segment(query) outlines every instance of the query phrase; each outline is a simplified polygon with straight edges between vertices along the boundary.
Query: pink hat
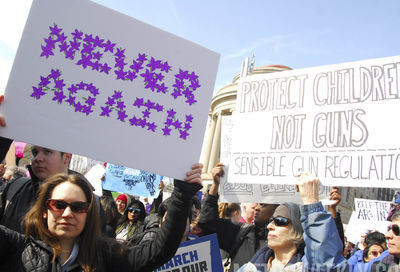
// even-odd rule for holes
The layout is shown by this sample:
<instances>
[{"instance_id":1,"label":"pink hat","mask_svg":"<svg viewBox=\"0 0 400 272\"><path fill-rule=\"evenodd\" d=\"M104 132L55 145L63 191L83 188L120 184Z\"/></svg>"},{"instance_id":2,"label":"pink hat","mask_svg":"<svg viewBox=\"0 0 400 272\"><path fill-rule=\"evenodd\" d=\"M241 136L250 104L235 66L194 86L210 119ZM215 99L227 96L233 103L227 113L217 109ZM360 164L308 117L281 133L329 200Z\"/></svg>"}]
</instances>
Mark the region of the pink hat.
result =
<instances>
[{"instance_id":1,"label":"pink hat","mask_svg":"<svg viewBox=\"0 0 400 272\"><path fill-rule=\"evenodd\" d=\"M125 202L126 205L127 203L127 196L125 194L121 194L116 198L116 202L118 200L122 200L120 201Z\"/></svg>"}]
</instances>

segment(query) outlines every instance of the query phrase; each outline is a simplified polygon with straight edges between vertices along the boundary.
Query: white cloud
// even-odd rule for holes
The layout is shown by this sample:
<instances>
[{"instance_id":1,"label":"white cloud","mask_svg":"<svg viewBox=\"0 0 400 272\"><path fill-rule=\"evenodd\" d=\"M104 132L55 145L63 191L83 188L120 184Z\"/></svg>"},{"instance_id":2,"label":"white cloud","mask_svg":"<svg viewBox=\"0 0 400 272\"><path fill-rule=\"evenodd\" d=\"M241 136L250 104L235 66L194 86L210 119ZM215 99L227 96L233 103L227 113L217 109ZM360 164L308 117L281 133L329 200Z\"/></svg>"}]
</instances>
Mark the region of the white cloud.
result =
<instances>
[{"instance_id":1,"label":"white cloud","mask_svg":"<svg viewBox=\"0 0 400 272\"><path fill-rule=\"evenodd\" d=\"M0 25L2 26L0 29L0 40L2 41L15 52L17 49L22 33L29 11L32 1L33 0L2 0L0 3Z\"/></svg>"}]
</instances>

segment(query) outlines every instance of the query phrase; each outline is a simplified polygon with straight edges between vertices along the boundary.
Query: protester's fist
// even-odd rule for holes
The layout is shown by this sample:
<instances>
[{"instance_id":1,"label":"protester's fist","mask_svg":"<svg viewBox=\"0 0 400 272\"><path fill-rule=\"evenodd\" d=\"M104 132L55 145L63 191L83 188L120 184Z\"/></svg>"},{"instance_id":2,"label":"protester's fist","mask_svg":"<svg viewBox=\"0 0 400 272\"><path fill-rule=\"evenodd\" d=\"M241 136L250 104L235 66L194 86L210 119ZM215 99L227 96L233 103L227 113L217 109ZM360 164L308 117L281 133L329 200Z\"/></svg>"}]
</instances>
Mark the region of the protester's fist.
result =
<instances>
[{"instance_id":1,"label":"protester's fist","mask_svg":"<svg viewBox=\"0 0 400 272\"><path fill-rule=\"evenodd\" d=\"M201 176L203 165L200 163L198 163L193 165L190 171L186 173L186 178L183 180L189 183L197 183L201 185L202 185L202 181Z\"/></svg>"},{"instance_id":2,"label":"protester's fist","mask_svg":"<svg viewBox=\"0 0 400 272\"><path fill-rule=\"evenodd\" d=\"M335 200L334 201L330 206L335 207L340 203L341 199L341 195L338 187L334 186L332 188L332 192L331 190L329 199L331 200Z\"/></svg>"},{"instance_id":3,"label":"protester's fist","mask_svg":"<svg viewBox=\"0 0 400 272\"><path fill-rule=\"evenodd\" d=\"M302 173L298 176L298 180L297 187L300 194L301 199L304 205L312 204L318 202L319 200L319 190L320 180L314 176L309 173Z\"/></svg>"},{"instance_id":4,"label":"protester's fist","mask_svg":"<svg viewBox=\"0 0 400 272\"><path fill-rule=\"evenodd\" d=\"M224 171L222 167L225 165L221 163L218 163L212 170L212 174L214 182L214 183L219 184L220 184L220 178L224 176Z\"/></svg>"}]
</instances>

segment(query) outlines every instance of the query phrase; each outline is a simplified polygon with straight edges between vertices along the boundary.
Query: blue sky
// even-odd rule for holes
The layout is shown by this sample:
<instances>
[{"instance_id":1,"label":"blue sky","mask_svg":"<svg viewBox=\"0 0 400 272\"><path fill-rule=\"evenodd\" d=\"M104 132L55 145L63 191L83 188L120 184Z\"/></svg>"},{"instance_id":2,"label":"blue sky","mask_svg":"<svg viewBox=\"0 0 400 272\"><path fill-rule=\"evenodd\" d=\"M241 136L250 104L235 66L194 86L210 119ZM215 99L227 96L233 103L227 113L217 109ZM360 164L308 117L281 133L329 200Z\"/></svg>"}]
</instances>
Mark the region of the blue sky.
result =
<instances>
[{"instance_id":1,"label":"blue sky","mask_svg":"<svg viewBox=\"0 0 400 272\"><path fill-rule=\"evenodd\" d=\"M124 0L93 0L98 3L126 14L147 23L208 48L221 54L220 64L216 80L215 91L232 82L233 77L239 73L242 61L254 53L256 67L272 64L286 65L294 69L391 56L400 55L400 0L337 0L333 1L319 0L282 0L278 1L260 0L249 1L227 0L154 0L150 1ZM5 88L6 82L29 9L32 0L1 0L0 5L0 75L0 93Z\"/></svg>"}]
</instances>

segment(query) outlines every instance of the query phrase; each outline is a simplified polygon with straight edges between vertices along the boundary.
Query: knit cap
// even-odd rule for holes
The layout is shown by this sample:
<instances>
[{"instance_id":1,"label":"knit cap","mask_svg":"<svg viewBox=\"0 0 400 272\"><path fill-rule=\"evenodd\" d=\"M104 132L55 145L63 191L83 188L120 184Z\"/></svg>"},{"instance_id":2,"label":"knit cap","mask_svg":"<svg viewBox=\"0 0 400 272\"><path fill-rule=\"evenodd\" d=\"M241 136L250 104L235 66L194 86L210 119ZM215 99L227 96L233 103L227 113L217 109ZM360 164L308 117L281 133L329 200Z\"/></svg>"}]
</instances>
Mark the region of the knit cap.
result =
<instances>
[{"instance_id":1,"label":"knit cap","mask_svg":"<svg viewBox=\"0 0 400 272\"><path fill-rule=\"evenodd\" d=\"M120 201L125 202L126 205L127 203L127 196L125 194L121 194L116 198L116 202L118 200L122 200Z\"/></svg>"}]
</instances>

